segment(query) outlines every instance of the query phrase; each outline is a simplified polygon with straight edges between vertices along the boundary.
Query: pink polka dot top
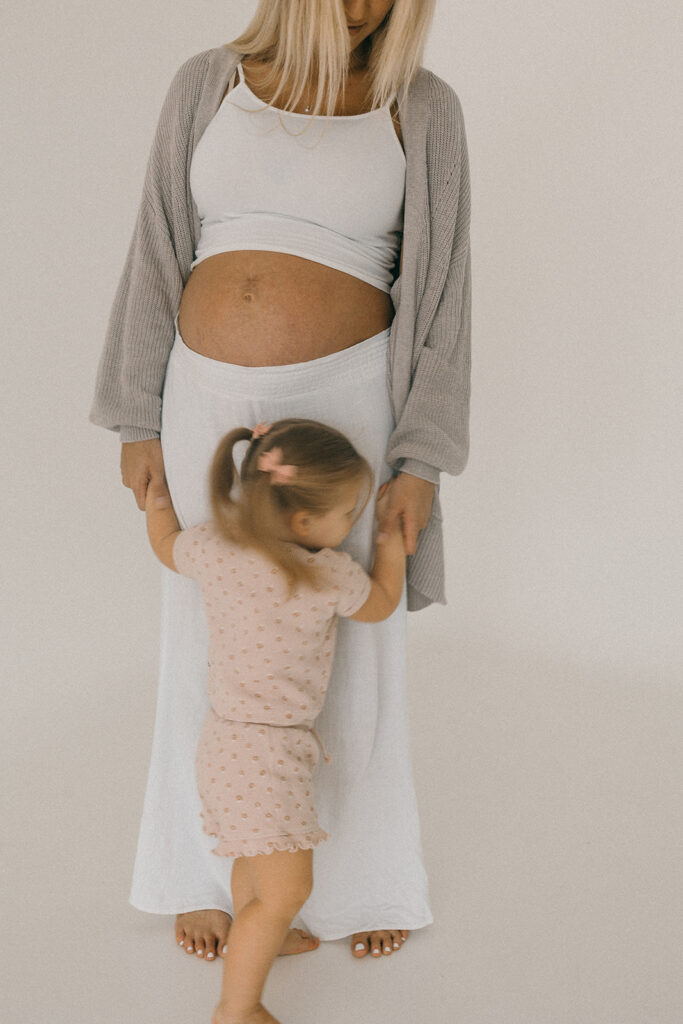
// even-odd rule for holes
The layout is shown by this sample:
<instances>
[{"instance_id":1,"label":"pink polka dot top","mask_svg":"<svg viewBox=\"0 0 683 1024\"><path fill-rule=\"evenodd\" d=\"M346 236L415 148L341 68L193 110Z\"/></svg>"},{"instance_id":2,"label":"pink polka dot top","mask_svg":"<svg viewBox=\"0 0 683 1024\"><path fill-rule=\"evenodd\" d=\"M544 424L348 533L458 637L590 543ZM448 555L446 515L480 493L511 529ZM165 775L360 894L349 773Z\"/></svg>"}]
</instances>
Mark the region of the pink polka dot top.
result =
<instances>
[{"instance_id":1,"label":"pink polka dot top","mask_svg":"<svg viewBox=\"0 0 683 1024\"><path fill-rule=\"evenodd\" d=\"M321 710L331 670L338 616L350 617L366 602L371 588L371 576L346 552L325 547L315 552L293 545L308 562L323 568L325 585L317 589L300 584L288 601L286 575L261 552L232 543L220 536L211 521L180 531L173 545L173 559L178 572L199 582L203 594L209 634L208 695L216 714L228 719L283 725L303 724L310 727Z\"/></svg>"}]
</instances>

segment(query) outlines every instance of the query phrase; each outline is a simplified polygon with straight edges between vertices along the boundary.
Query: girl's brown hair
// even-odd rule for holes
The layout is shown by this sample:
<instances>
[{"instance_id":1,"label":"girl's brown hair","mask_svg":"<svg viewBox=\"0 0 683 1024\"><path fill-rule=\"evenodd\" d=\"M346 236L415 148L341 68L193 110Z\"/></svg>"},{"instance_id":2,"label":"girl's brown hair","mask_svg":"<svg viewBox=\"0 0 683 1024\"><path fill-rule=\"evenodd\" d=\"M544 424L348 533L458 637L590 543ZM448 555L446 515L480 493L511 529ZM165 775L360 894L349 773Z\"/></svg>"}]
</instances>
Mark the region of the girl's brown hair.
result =
<instances>
[{"instance_id":1,"label":"girl's brown hair","mask_svg":"<svg viewBox=\"0 0 683 1024\"><path fill-rule=\"evenodd\" d=\"M300 418L286 418L274 422L266 433L252 440L252 428L239 427L228 432L219 443L211 464L209 482L211 508L218 533L230 541L259 550L284 571L288 581L290 598L298 584L303 583L316 587L319 583L318 572L291 544L278 538L277 534L296 511L305 510L315 515L323 515L336 507L352 484L367 482L367 493L352 523L360 518L372 494L374 478L370 464L355 448L346 436L331 426L312 420ZM296 466L295 477L286 483L272 483L270 473L258 468L259 456L275 448L281 449L283 464ZM234 444L244 440L250 441L238 475L233 454ZM240 493L235 499L232 493L236 483Z\"/></svg>"}]
</instances>

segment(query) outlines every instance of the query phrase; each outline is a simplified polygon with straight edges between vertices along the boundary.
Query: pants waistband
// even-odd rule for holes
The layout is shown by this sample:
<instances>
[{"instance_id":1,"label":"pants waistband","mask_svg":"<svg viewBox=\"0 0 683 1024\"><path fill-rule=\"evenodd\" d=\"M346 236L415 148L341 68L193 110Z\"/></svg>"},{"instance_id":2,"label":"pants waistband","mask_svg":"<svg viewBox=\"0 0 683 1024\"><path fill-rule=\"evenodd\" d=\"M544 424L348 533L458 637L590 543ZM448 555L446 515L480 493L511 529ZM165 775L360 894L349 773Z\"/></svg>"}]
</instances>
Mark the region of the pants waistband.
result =
<instances>
[{"instance_id":1,"label":"pants waistband","mask_svg":"<svg viewBox=\"0 0 683 1024\"><path fill-rule=\"evenodd\" d=\"M391 329L387 328L349 347L313 359L300 362L260 366L250 366L213 359L197 352L186 345L178 328L176 314L175 321L176 333L171 357L173 363L203 386L213 391L233 395L241 395L257 401L280 397L286 392L289 396L314 393L322 387L338 389L343 386L357 388L359 381L367 382L375 379L384 386Z\"/></svg>"}]
</instances>

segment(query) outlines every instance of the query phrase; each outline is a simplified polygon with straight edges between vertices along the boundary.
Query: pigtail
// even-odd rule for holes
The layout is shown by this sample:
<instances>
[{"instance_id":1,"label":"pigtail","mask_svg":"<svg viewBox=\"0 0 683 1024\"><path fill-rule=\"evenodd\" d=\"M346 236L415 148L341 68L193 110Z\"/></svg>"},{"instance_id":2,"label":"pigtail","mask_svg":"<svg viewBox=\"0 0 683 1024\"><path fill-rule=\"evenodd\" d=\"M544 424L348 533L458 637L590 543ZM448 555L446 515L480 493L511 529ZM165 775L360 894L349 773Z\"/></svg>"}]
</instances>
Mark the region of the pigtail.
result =
<instances>
[{"instance_id":1,"label":"pigtail","mask_svg":"<svg viewBox=\"0 0 683 1024\"><path fill-rule=\"evenodd\" d=\"M238 502L232 498L233 487L238 477L233 451L235 444L251 438L251 431L246 428L238 427L227 433L221 440L214 454L209 473L209 485L212 513L218 532L232 539L236 539L234 529Z\"/></svg>"}]
</instances>

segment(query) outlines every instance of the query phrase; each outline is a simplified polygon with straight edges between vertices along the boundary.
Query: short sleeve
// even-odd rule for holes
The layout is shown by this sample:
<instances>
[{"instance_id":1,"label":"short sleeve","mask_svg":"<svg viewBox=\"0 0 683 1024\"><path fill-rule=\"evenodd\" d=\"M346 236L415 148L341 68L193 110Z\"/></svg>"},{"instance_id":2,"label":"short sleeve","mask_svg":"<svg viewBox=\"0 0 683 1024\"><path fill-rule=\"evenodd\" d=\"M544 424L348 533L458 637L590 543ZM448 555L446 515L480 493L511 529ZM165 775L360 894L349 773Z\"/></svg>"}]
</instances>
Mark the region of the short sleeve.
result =
<instances>
[{"instance_id":1,"label":"short sleeve","mask_svg":"<svg viewBox=\"0 0 683 1024\"><path fill-rule=\"evenodd\" d=\"M338 551L334 553L339 557L335 561L333 567L333 576L334 584L339 587L339 595L335 613L343 617L350 617L361 608L368 598L372 585L372 579L363 567L358 563L346 552Z\"/></svg>"},{"instance_id":2,"label":"short sleeve","mask_svg":"<svg viewBox=\"0 0 683 1024\"><path fill-rule=\"evenodd\" d=\"M172 552L173 560L177 570L181 575L197 579L200 573L201 556L204 552L206 541L209 537L208 524L200 524L179 532L174 542Z\"/></svg>"}]
</instances>

